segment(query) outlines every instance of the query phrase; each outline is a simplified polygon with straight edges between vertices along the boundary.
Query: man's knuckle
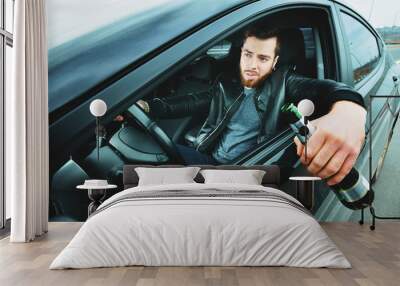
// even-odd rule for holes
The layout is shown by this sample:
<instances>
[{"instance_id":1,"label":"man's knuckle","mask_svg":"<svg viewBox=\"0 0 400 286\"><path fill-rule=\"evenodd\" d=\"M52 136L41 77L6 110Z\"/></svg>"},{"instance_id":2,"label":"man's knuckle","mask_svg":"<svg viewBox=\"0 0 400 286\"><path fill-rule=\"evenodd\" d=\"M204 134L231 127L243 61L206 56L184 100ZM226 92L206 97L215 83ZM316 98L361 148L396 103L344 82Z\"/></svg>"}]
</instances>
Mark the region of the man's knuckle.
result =
<instances>
[{"instance_id":1,"label":"man's knuckle","mask_svg":"<svg viewBox=\"0 0 400 286\"><path fill-rule=\"evenodd\" d=\"M313 158L315 155L315 149L313 147L309 148L311 147L307 147L307 157L309 158Z\"/></svg>"},{"instance_id":2,"label":"man's knuckle","mask_svg":"<svg viewBox=\"0 0 400 286\"><path fill-rule=\"evenodd\" d=\"M332 136L331 138L331 142L336 146L342 146L346 143L345 142L344 138L337 136Z\"/></svg>"},{"instance_id":3,"label":"man's knuckle","mask_svg":"<svg viewBox=\"0 0 400 286\"><path fill-rule=\"evenodd\" d=\"M332 185L335 185L339 183L341 181L338 179L333 179L330 181Z\"/></svg>"},{"instance_id":4,"label":"man's knuckle","mask_svg":"<svg viewBox=\"0 0 400 286\"><path fill-rule=\"evenodd\" d=\"M322 165L319 163L312 163L310 166L310 167L314 174L315 173L316 173L322 169Z\"/></svg>"},{"instance_id":5,"label":"man's knuckle","mask_svg":"<svg viewBox=\"0 0 400 286\"><path fill-rule=\"evenodd\" d=\"M349 170L345 169L341 170L341 171L337 173L336 177L339 178L339 182L348 174Z\"/></svg>"},{"instance_id":6,"label":"man's knuckle","mask_svg":"<svg viewBox=\"0 0 400 286\"><path fill-rule=\"evenodd\" d=\"M317 169L318 169L317 165L313 162L312 163L308 165L308 170L315 172L316 170Z\"/></svg>"},{"instance_id":7,"label":"man's knuckle","mask_svg":"<svg viewBox=\"0 0 400 286\"><path fill-rule=\"evenodd\" d=\"M329 170L328 171L325 167L324 169L317 173L318 177L322 177L320 178L324 179L328 177L330 177Z\"/></svg>"},{"instance_id":8,"label":"man's knuckle","mask_svg":"<svg viewBox=\"0 0 400 286\"><path fill-rule=\"evenodd\" d=\"M332 175L333 174L335 174L338 170L338 169L335 165L331 164L327 166L326 169L328 173Z\"/></svg>"},{"instance_id":9,"label":"man's knuckle","mask_svg":"<svg viewBox=\"0 0 400 286\"><path fill-rule=\"evenodd\" d=\"M313 167L319 169L323 166L322 162L318 160L315 160L313 163Z\"/></svg>"},{"instance_id":10,"label":"man's knuckle","mask_svg":"<svg viewBox=\"0 0 400 286\"><path fill-rule=\"evenodd\" d=\"M350 156L356 157L359 153L359 149L356 147L351 147L350 150L349 155L350 153Z\"/></svg>"},{"instance_id":11,"label":"man's knuckle","mask_svg":"<svg viewBox=\"0 0 400 286\"><path fill-rule=\"evenodd\" d=\"M308 166L307 171L312 174L316 174L317 172L314 168L310 167L309 168Z\"/></svg>"},{"instance_id":12,"label":"man's knuckle","mask_svg":"<svg viewBox=\"0 0 400 286\"><path fill-rule=\"evenodd\" d=\"M339 159L334 159L336 160L332 160L331 163L332 167L337 171L341 168L342 164L341 160L340 162Z\"/></svg>"},{"instance_id":13,"label":"man's knuckle","mask_svg":"<svg viewBox=\"0 0 400 286\"><path fill-rule=\"evenodd\" d=\"M348 145L347 145L343 147L343 149L350 158L351 159L352 159L358 155L358 149L356 147Z\"/></svg>"}]
</instances>

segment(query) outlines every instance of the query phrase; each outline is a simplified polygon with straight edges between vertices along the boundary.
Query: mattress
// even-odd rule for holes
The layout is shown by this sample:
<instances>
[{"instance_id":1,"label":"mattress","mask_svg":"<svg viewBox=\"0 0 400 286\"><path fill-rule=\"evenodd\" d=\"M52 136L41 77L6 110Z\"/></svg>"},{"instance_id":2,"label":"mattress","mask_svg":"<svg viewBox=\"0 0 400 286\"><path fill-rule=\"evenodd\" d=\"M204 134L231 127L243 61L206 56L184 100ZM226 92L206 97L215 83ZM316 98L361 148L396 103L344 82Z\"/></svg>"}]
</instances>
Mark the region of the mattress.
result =
<instances>
[{"instance_id":1,"label":"mattress","mask_svg":"<svg viewBox=\"0 0 400 286\"><path fill-rule=\"evenodd\" d=\"M104 202L93 215L89 217L74 237L50 265L50 269L110 267L138 265L151 266L277 266L351 268L350 264L343 254L336 246L309 212L294 198L277 189L262 186L233 184L206 184L192 183L157 186L140 186L128 189L113 196Z\"/></svg>"}]
</instances>

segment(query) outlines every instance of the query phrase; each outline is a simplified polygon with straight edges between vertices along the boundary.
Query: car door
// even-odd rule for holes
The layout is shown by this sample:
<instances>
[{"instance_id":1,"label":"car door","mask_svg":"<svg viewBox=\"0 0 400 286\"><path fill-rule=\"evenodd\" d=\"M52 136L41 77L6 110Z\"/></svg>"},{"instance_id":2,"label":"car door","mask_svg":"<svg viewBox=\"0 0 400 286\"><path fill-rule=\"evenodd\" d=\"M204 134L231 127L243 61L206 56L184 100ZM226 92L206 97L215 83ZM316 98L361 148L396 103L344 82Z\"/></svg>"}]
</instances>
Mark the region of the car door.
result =
<instances>
[{"instance_id":1,"label":"car door","mask_svg":"<svg viewBox=\"0 0 400 286\"><path fill-rule=\"evenodd\" d=\"M389 95L398 95L398 86L395 80L399 71L378 33L359 15L348 7L335 3L337 13L334 16L335 25L341 47L340 61L342 68L342 81L355 88L363 97L368 110L366 129L366 139L355 166L365 178L371 177L372 183L377 177L377 173L382 166L399 110L399 98L375 98L370 102L370 96ZM358 213L352 211L337 203L333 193L329 193L315 215L321 220L359 220ZM370 142L372 146L372 168L369 170L369 146ZM372 142L369 140L372 130Z\"/></svg>"}]
</instances>

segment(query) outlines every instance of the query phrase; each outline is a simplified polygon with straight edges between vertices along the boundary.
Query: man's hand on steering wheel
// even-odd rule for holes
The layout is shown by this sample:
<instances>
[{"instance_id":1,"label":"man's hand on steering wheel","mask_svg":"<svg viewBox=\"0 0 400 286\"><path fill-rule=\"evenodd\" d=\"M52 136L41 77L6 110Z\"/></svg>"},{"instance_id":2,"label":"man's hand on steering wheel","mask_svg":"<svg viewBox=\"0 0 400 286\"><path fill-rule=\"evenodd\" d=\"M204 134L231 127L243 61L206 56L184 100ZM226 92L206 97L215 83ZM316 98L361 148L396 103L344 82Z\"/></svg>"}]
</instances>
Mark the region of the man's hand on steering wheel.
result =
<instances>
[{"instance_id":1,"label":"man's hand on steering wheel","mask_svg":"<svg viewBox=\"0 0 400 286\"><path fill-rule=\"evenodd\" d=\"M150 109L149 103L143 100L138 100L136 103L141 109L147 113L149 113ZM125 118L122 114L118 114L113 120L113 121L121 123L122 122L126 119Z\"/></svg>"},{"instance_id":2,"label":"man's hand on steering wheel","mask_svg":"<svg viewBox=\"0 0 400 286\"><path fill-rule=\"evenodd\" d=\"M139 107L147 113L151 112L150 111L150 107L147 101L142 100L138 100L136 103Z\"/></svg>"}]
</instances>

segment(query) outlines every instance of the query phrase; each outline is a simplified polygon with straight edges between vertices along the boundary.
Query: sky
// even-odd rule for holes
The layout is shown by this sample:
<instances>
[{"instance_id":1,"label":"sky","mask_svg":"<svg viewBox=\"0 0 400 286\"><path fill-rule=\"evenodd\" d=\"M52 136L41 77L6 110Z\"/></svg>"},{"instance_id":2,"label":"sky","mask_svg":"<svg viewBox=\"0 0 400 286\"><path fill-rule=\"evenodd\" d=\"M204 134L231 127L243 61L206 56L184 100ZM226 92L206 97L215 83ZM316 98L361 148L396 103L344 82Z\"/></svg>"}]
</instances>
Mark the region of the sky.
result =
<instances>
[{"instance_id":1,"label":"sky","mask_svg":"<svg viewBox=\"0 0 400 286\"><path fill-rule=\"evenodd\" d=\"M395 25L400 26L400 0L344 0L343 2L349 3L353 8L368 20L375 27L391 26Z\"/></svg>"}]
</instances>

